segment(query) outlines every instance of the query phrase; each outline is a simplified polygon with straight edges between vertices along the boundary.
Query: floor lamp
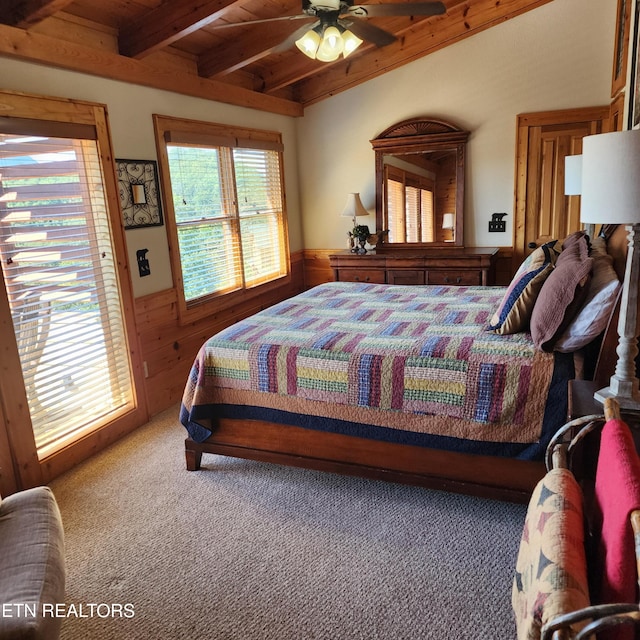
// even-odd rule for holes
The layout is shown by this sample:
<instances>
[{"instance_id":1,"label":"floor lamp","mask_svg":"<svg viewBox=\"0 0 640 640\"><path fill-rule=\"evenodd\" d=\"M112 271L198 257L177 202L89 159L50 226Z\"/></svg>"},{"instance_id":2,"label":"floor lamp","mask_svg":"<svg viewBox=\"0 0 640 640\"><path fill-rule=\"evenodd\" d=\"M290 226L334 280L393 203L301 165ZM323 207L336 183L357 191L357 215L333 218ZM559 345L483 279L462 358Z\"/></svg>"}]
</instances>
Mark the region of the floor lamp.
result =
<instances>
[{"instance_id":1,"label":"floor lamp","mask_svg":"<svg viewBox=\"0 0 640 640\"><path fill-rule=\"evenodd\" d=\"M622 409L640 411L640 394L635 361L638 354L638 292L640 267L640 130L630 130L583 137L581 207L581 221L587 223L627 224L628 238L628 249L618 327L619 342L616 351L618 357L614 374L611 378L609 386L595 392L595 398L602 403L609 397L615 397Z\"/></svg>"}]
</instances>

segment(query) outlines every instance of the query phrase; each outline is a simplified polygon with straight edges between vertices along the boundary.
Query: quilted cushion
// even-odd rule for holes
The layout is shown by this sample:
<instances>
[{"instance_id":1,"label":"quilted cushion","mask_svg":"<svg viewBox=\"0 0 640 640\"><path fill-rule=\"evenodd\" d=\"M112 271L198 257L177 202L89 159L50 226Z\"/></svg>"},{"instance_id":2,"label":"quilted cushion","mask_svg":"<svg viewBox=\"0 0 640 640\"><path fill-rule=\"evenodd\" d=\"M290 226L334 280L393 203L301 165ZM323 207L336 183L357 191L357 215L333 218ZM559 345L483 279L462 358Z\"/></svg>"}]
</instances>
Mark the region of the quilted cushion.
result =
<instances>
[{"instance_id":1,"label":"quilted cushion","mask_svg":"<svg viewBox=\"0 0 640 640\"><path fill-rule=\"evenodd\" d=\"M516 333L528 329L531 314L539 291L552 270L557 254L554 248L555 240L535 249L522 263L511 282L497 310L491 319L488 329L502 335Z\"/></svg>"},{"instance_id":2,"label":"quilted cushion","mask_svg":"<svg viewBox=\"0 0 640 640\"><path fill-rule=\"evenodd\" d=\"M613 260L606 250L606 241L602 238L596 238L592 241L591 254L593 261L592 275L585 300L574 318L562 333L555 345L555 350L563 352L573 352L588 344L604 331L608 322L612 310L616 302L621 285L617 275L612 265Z\"/></svg>"},{"instance_id":3,"label":"quilted cushion","mask_svg":"<svg viewBox=\"0 0 640 640\"><path fill-rule=\"evenodd\" d=\"M518 640L539 640L541 627L558 616L590 605L584 542L582 493L572 473L566 469L552 469L537 485L530 499L519 550L512 590L512 604L516 620Z\"/></svg>"},{"instance_id":4,"label":"quilted cushion","mask_svg":"<svg viewBox=\"0 0 640 640\"><path fill-rule=\"evenodd\" d=\"M588 293L587 286L589 282L593 261L588 255L589 247L585 236L576 239L568 245L565 243L553 270L542 286L532 312L530 326L532 338L536 347L545 351L553 351L556 342L569 323L573 319Z\"/></svg>"},{"instance_id":5,"label":"quilted cushion","mask_svg":"<svg viewBox=\"0 0 640 640\"><path fill-rule=\"evenodd\" d=\"M10 495L3 499L0 510L0 597L4 610L12 614L0 616L0 638L7 640L15 638L52 640L58 637L62 618L47 614L43 606L64 602L65 590L65 566L63 528L58 507L52 492L48 487L38 487ZM28 611L23 607L26 603L32 608Z\"/></svg>"}]
</instances>

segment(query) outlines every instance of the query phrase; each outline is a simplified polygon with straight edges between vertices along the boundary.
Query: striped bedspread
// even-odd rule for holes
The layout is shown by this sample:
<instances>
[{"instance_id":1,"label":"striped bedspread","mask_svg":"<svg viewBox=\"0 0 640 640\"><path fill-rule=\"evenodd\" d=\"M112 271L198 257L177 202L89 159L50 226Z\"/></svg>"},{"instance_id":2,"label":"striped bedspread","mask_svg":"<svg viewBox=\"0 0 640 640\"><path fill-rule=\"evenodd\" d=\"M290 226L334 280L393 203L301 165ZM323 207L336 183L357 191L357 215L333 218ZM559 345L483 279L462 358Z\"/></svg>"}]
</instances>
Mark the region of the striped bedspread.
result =
<instances>
[{"instance_id":1,"label":"striped bedspread","mask_svg":"<svg viewBox=\"0 0 640 640\"><path fill-rule=\"evenodd\" d=\"M531 443L540 443L547 399L554 372L554 356L535 350L528 333L500 337L486 330L489 319L499 303L505 289L496 287L400 286L337 282L321 285L263 311L220 332L204 344L195 360L184 392L181 420L194 440L202 441L211 434L206 420L237 415L343 432L356 428L357 434L376 438L466 450L469 442L514 444L522 446L499 448L498 455L517 455ZM565 419L560 406L560 416L550 428L559 427Z\"/></svg>"}]
</instances>

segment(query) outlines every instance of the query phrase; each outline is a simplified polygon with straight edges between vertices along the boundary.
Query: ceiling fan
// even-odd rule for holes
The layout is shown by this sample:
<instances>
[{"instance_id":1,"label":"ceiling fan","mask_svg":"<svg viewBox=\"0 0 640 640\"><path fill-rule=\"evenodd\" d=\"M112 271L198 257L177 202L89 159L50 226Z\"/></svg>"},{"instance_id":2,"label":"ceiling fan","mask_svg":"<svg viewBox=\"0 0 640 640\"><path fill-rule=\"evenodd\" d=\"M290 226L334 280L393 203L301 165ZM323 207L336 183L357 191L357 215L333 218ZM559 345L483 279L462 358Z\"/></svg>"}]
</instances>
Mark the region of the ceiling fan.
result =
<instances>
[{"instance_id":1,"label":"ceiling fan","mask_svg":"<svg viewBox=\"0 0 640 640\"><path fill-rule=\"evenodd\" d=\"M341 54L346 57L366 40L381 48L397 40L396 36L372 24L366 22L361 18L399 16L431 16L445 13L446 9L442 2L434 0L418 2L404 2L389 4L354 5L352 0L302 0L302 14L219 25L218 28L241 26L287 20L315 19L316 23L310 26L306 25L295 31L278 49L286 49L294 43L302 52L310 58L328 62L336 60Z\"/></svg>"}]
</instances>

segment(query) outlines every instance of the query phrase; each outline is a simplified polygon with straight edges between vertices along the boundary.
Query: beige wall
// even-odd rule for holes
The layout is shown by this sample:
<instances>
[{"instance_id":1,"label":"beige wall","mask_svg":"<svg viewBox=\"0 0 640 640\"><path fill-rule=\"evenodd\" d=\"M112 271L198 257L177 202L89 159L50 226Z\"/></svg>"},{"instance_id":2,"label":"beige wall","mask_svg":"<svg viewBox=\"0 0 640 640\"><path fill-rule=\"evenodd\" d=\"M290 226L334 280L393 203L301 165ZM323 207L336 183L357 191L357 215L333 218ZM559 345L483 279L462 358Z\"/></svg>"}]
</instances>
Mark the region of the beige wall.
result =
<instances>
[{"instance_id":1,"label":"beige wall","mask_svg":"<svg viewBox=\"0 0 640 640\"><path fill-rule=\"evenodd\" d=\"M374 211L374 157L369 140L393 123L412 116L427 115L450 120L471 131L467 160L465 242L469 245L512 246L515 117L523 112L609 104L616 0L557 0L307 109L303 118L296 119L3 58L0 62L0 86L6 89L106 103L108 107L116 158L156 159L151 115L155 113L281 131L285 146L285 180L291 250L340 248L345 246L349 220L339 217L348 192L360 191L365 207ZM135 297L142 296L172 287L165 226L126 231ZM489 234L486 229L492 212L507 212L507 234ZM143 279L137 275L135 251L147 247L152 273ZM374 230L374 216L363 220Z\"/></svg>"},{"instance_id":2,"label":"beige wall","mask_svg":"<svg viewBox=\"0 0 640 640\"><path fill-rule=\"evenodd\" d=\"M360 192L365 207L374 213L374 155L369 141L398 120L425 115L449 120L472 132L468 143L465 220L465 244L480 246L512 246L516 115L520 113L609 104L616 0L557 0L306 109L304 118L298 120L299 168L305 249L343 247L350 221L339 216L349 192ZM488 233L488 222L493 212L507 212L507 233ZM375 228L375 216L357 221Z\"/></svg>"},{"instance_id":3,"label":"beige wall","mask_svg":"<svg viewBox=\"0 0 640 640\"><path fill-rule=\"evenodd\" d=\"M0 86L4 89L17 90L42 95L88 100L105 104L108 108L115 158L157 159L153 130L152 113L278 131L282 133L285 150L285 184L289 217L290 246L292 251L303 249L302 244L299 205L295 122L292 118L163 91L2 58L0 62ZM126 230L126 236L134 293L138 297L173 287L169 262L168 246L165 226ZM136 266L136 249L149 249L148 256L152 274L140 279Z\"/></svg>"}]
</instances>

